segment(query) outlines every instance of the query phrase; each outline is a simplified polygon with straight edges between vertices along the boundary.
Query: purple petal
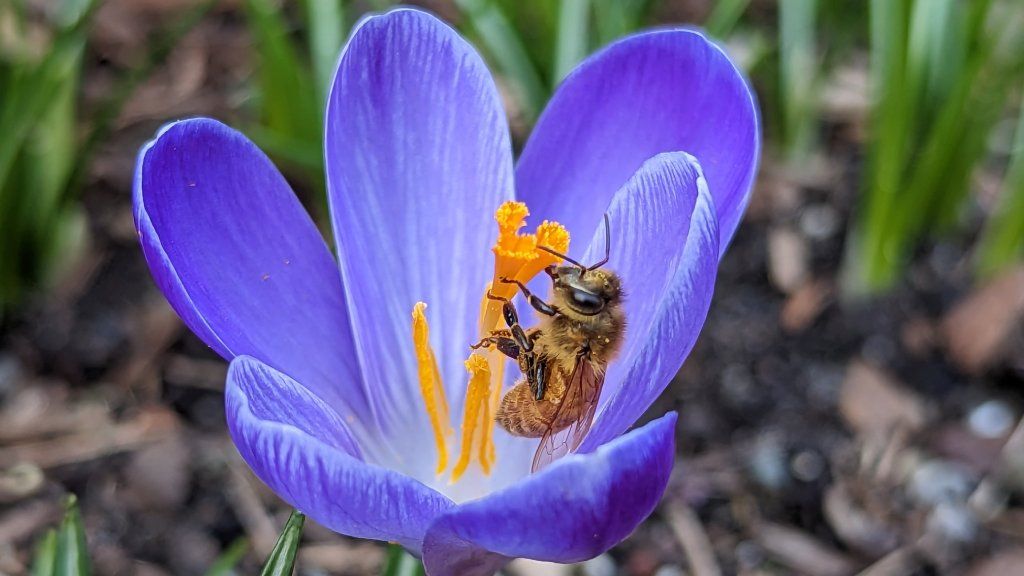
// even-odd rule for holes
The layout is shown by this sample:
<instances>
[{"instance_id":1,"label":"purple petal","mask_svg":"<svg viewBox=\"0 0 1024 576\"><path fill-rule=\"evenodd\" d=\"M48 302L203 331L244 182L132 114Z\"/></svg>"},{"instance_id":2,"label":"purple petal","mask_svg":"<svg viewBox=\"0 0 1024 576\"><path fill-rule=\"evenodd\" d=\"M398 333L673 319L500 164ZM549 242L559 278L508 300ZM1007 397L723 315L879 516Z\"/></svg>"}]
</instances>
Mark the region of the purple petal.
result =
<instances>
[{"instance_id":1,"label":"purple petal","mask_svg":"<svg viewBox=\"0 0 1024 576\"><path fill-rule=\"evenodd\" d=\"M429 529L423 547L423 562L430 576L466 575L489 575L509 558L521 557L565 563L582 561L596 556L623 540L651 513L663 494L673 465L675 412L663 417L623 436L587 455L571 455L517 484L483 498L460 505L441 515Z\"/></svg>"},{"instance_id":2,"label":"purple petal","mask_svg":"<svg viewBox=\"0 0 1024 576\"><path fill-rule=\"evenodd\" d=\"M608 200L647 159L662 152L684 151L695 156L702 165L716 204L722 240L720 250L725 250L747 204L759 156L760 136L759 119L754 97L746 81L724 52L696 30L672 29L639 34L620 40L586 60L564 80L540 119L520 159L516 171L517 194L538 217L557 220L573 231L594 229Z\"/></svg>"},{"instance_id":3,"label":"purple petal","mask_svg":"<svg viewBox=\"0 0 1024 576\"><path fill-rule=\"evenodd\" d=\"M626 293L627 337L619 358L610 364L595 423L580 451L590 451L621 434L639 418L670 382L691 350L701 330L712 298L717 271L719 248L718 222L712 197L696 160L685 153L659 155L646 163L629 184L617 193L608 211L612 224L612 259L608 265L620 273ZM588 252L591 260L604 250L603 228L595 237Z\"/></svg>"},{"instance_id":4,"label":"purple petal","mask_svg":"<svg viewBox=\"0 0 1024 576\"><path fill-rule=\"evenodd\" d=\"M404 437L413 444L400 454L402 470L432 466L435 457L418 388L410 331L410 314L416 301L427 302L432 341L454 415L461 405L466 377L463 362L475 334L480 300L494 264L490 248L497 234L492 215L501 203L513 197L512 158L505 117L495 85L479 55L454 30L424 12L404 8L365 20L353 35L341 59L329 100L326 131L326 162L334 229L355 332L360 336L358 351L381 427L393 438Z\"/></svg>"},{"instance_id":5,"label":"purple petal","mask_svg":"<svg viewBox=\"0 0 1024 576\"><path fill-rule=\"evenodd\" d=\"M135 222L146 259L155 280L175 310L198 336L226 359L246 354L300 379L312 391L341 410L347 419L365 412L367 404L361 388L338 268L320 234L280 173L263 153L241 134L211 119L193 119L170 124L142 149L137 163L133 198Z\"/></svg>"},{"instance_id":6,"label":"purple petal","mask_svg":"<svg viewBox=\"0 0 1024 576\"><path fill-rule=\"evenodd\" d=\"M225 395L227 418L231 435L242 456L257 476L288 503L330 529L350 536L397 542L415 552L419 552L426 529L437 515L452 506L451 501L412 478L362 461L345 421L325 403L289 377L252 358L241 356L230 364Z\"/></svg>"}]
</instances>

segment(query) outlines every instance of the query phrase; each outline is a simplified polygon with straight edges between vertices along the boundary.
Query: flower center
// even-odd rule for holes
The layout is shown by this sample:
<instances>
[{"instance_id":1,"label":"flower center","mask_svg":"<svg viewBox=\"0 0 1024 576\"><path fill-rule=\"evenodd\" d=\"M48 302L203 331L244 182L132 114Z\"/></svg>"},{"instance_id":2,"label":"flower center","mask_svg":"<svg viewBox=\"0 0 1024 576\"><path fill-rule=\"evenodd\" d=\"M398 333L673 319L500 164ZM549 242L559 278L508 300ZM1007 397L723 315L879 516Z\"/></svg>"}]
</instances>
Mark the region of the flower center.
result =
<instances>
[{"instance_id":1,"label":"flower center","mask_svg":"<svg viewBox=\"0 0 1024 576\"><path fill-rule=\"evenodd\" d=\"M543 221L532 235L519 233L529 213L525 203L509 201L501 205L494 215L499 229L498 240L492 248L495 258L493 278L482 294L479 327L480 338L490 337L492 330L507 328L503 323L501 302L486 297L488 291L495 297L511 299L516 295L517 285L500 281L503 277L526 284L546 267L561 261L555 256L537 247L544 246L560 253L568 252L569 234L559 223ZM493 346L488 349L470 354L465 364L469 377L461 426L460 454L451 472L450 483L457 483L475 459L486 476L490 474L497 457L493 438L494 418L501 396L506 357ZM448 442L452 434L446 400L435 357L429 343L427 322L424 312L426 304L419 302L413 308L413 337L421 392L433 432L438 454L437 475L442 475L448 466Z\"/></svg>"}]
</instances>

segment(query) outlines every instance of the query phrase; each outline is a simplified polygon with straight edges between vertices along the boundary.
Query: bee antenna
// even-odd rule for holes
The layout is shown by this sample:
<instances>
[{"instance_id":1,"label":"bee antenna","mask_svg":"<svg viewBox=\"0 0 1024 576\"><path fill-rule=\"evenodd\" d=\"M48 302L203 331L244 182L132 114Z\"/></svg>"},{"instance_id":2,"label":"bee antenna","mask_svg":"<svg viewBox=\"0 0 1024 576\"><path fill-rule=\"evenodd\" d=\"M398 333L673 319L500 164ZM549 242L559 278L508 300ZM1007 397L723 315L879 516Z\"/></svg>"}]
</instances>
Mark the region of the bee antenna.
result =
<instances>
[{"instance_id":1,"label":"bee antenna","mask_svg":"<svg viewBox=\"0 0 1024 576\"><path fill-rule=\"evenodd\" d=\"M608 214L606 212L603 217L605 232L605 255L602 260L592 265L588 268L584 268L584 271L597 269L601 267L609 261L610 253L610 223Z\"/></svg>"},{"instance_id":2,"label":"bee antenna","mask_svg":"<svg viewBox=\"0 0 1024 576\"><path fill-rule=\"evenodd\" d=\"M566 255L545 246L539 245L536 247L568 262L577 267L584 273L601 267L609 261L610 253L610 222L607 212L603 216L605 232L605 255L603 259L596 263L588 267L573 259Z\"/></svg>"},{"instance_id":3,"label":"bee antenna","mask_svg":"<svg viewBox=\"0 0 1024 576\"><path fill-rule=\"evenodd\" d=\"M546 246L538 245L537 248L553 255L570 263L579 268L584 272L586 272L587 268L577 261L573 259L568 256Z\"/></svg>"}]
</instances>

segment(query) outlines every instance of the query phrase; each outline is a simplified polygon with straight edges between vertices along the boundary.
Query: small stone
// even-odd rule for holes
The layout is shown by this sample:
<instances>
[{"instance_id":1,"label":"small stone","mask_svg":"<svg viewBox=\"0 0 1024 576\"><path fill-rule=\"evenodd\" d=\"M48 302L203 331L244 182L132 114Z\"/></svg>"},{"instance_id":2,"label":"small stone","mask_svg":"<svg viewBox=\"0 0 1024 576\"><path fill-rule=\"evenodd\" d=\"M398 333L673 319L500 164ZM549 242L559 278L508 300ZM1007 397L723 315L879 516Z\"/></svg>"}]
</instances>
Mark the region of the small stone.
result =
<instances>
[{"instance_id":1,"label":"small stone","mask_svg":"<svg viewBox=\"0 0 1024 576\"><path fill-rule=\"evenodd\" d=\"M826 462L818 452L811 450L802 450L792 457L790 464L790 470L795 478L804 482L812 482L818 479L824 472L826 468Z\"/></svg>"},{"instance_id":2,"label":"small stone","mask_svg":"<svg viewBox=\"0 0 1024 576\"><path fill-rule=\"evenodd\" d=\"M971 542L977 534L977 523L967 506L963 503L949 502L943 502L936 506L928 516L927 523L928 529L938 533L950 539L962 542Z\"/></svg>"},{"instance_id":3,"label":"small stone","mask_svg":"<svg viewBox=\"0 0 1024 576\"><path fill-rule=\"evenodd\" d=\"M759 438L756 444L749 464L755 480L769 489L778 490L786 483L789 478L782 446L775 434L765 434Z\"/></svg>"},{"instance_id":4,"label":"small stone","mask_svg":"<svg viewBox=\"0 0 1024 576\"><path fill-rule=\"evenodd\" d=\"M1015 422L1015 416L1011 408L1004 402L994 399L985 402L973 409L968 416L968 425L972 433L982 438L993 439L1002 438L1010 432Z\"/></svg>"},{"instance_id":5,"label":"small stone","mask_svg":"<svg viewBox=\"0 0 1024 576\"><path fill-rule=\"evenodd\" d=\"M800 216L799 225L801 230L804 235L813 240L819 241L826 240L835 235L839 228L839 216L835 208L828 204L815 204L805 209Z\"/></svg>"},{"instance_id":6,"label":"small stone","mask_svg":"<svg viewBox=\"0 0 1024 576\"><path fill-rule=\"evenodd\" d=\"M929 505L936 505L950 501L962 502L969 496L973 482L967 470L961 466L948 461L935 459L925 462L915 470L910 483L910 492L921 503Z\"/></svg>"}]
</instances>

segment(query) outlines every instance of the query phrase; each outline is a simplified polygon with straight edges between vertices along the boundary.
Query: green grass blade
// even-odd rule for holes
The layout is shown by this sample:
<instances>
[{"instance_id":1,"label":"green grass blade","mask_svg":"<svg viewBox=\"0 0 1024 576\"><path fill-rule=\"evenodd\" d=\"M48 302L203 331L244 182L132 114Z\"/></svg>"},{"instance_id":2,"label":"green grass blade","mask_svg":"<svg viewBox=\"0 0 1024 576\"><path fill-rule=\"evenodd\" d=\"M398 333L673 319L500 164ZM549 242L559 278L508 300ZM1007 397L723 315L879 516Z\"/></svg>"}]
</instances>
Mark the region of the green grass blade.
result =
<instances>
[{"instance_id":1,"label":"green grass blade","mask_svg":"<svg viewBox=\"0 0 1024 576\"><path fill-rule=\"evenodd\" d=\"M90 576L91 570L83 525L77 504L77 499L72 494L67 500L65 515L57 532L56 563L55 576Z\"/></svg>"},{"instance_id":2,"label":"green grass blade","mask_svg":"<svg viewBox=\"0 0 1024 576\"><path fill-rule=\"evenodd\" d=\"M531 60L518 34L504 14L492 0L455 0L456 4L463 14L475 38L503 74L515 84L526 119L531 122L536 119L546 102L550 94L537 69Z\"/></svg>"},{"instance_id":3,"label":"green grass blade","mask_svg":"<svg viewBox=\"0 0 1024 576\"><path fill-rule=\"evenodd\" d=\"M347 28L345 22L342 0L305 0L311 59L318 92L321 111L326 109L326 99Z\"/></svg>"},{"instance_id":4,"label":"green grass blade","mask_svg":"<svg viewBox=\"0 0 1024 576\"><path fill-rule=\"evenodd\" d=\"M1024 103L1019 112L1011 158L1007 171L1000 200L995 212L986 225L978 244L975 263L978 275L984 278L992 276L1024 256Z\"/></svg>"},{"instance_id":5,"label":"green grass blade","mask_svg":"<svg viewBox=\"0 0 1024 576\"><path fill-rule=\"evenodd\" d=\"M63 29L69 29L75 27L85 18L92 8L94 0L60 0L59 6L55 12L58 26Z\"/></svg>"},{"instance_id":6,"label":"green grass blade","mask_svg":"<svg viewBox=\"0 0 1024 576\"><path fill-rule=\"evenodd\" d=\"M957 0L934 0L926 2L915 1L911 16L907 53L906 89L913 101L920 103L926 115L951 91L953 83L962 75L966 51L963 29L963 15Z\"/></svg>"},{"instance_id":7,"label":"green grass blade","mask_svg":"<svg viewBox=\"0 0 1024 576\"><path fill-rule=\"evenodd\" d=\"M37 545L34 553L31 571L31 576L54 576L56 568L57 556L57 531L51 528L44 536Z\"/></svg>"},{"instance_id":8,"label":"green grass blade","mask_svg":"<svg viewBox=\"0 0 1024 576\"><path fill-rule=\"evenodd\" d=\"M425 576L425 571L421 562L409 554L405 549L398 545L392 544L389 548L386 564L381 576Z\"/></svg>"},{"instance_id":9,"label":"green grass blade","mask_svg":"<svg viewBox=\"0 0 1024 576\"><path fill-rule=\"evenodd\" d=\"M889 229L890 219L896 210L908 156L908 128L911 123L911 105L903 86L906 61L906 42L910 2L902 0L872 0L870 4L870 74L873 102L870 124L871 140L869 144L866 186L861 214L854 231L856 237L847 258L848 274L853 283L850 287L856 293L877 291L894 281L900 263L892 257L897 251Z\"/></svg>"},{"instance_id":10,"label":"green grass blade","mask_svg":"<svg viewBox=\"0 0 1024 576\"><path fill-rule=\"evenodd\" d=\"M815 85L817 77L817 55L815 30L818 5L817 0L780 0L779 42L780 46L780 86L783 92L781 97L783 124L783 142L790 158L800 158L809 153L813 138L816 119Z\"/></svg>"},{"instance_id":11,"label":"green grass blade","mask_svg":"<svg viewBox=\"0 0 1024 576\"><path fill-rule=\"evenodd\" d=\"M715 5L711 13L705 22L704 26L708 33L713 36L719 38L724 38L730 34L749 5L751 0L719 0Z\"/></svg>"},{"instance_id":12,"label":"green grass blade","mask_svg":"<svg viewBox=\"0 0 1024 576\"><path fill-rule=\"evenodd\" d=\"M305 516L297 511L293 511L290 516L275 546L264 565L260 576L289 576L293 573L298 549L301 539Z\"/></svg>"},{"instance_id":13,"label":"green grass blade","mask_svg":"<svg viewBox=\"0 0 1024 576\"><path fill-rule=\"evenodd\" d=\"M652 5L651 0L591 0L592 9L596 26L597 43L594 47L601 47L625 35L636 31L641 25Z\"/></svg>"},{"instance_id":14,"label":"green grass blade","mask_svg":"<svg viewBox=\"0 0 1024 576\"><path fill-rule=\"evenodd\" d=\"M560 4L555 56L552 73L552 85L557 84L585 57L588 51L590 0L562 0Z\"/></svg>"},{"instance_id":15,"label":"green grass blade","mask_svg":"<svg viewBox=\"0 0 1024 576\"><path fill-rule=\"evenodd\" d=\"M71 159L74 155L75 122L74 103L77 92L79 70L91 5L87 5L83 14L71 27L57 32L48 52L38 60L8 61L0 62L0 75L4 88L0 93L0 133L5 135L0 142L0 227L6 238L0 246L0 310L18 300L21 294L38 280L38 276L48 268L42 256L51 251L53 238L60 234L53 227L57 221Z\"/></svg>"},{"instance_id":16,"label":"green grass blade","mask_svg":"<svg viewBox=\"0 0 1024 576\"><path fill-rule=\"evenodd\" d=\"M0 140L0 182L5 182L14 160L35 124L51 105L55 98L64 79L74 71L81 53L83 39L82 35L69 33L58 38L52 50L35 70L20 74L16 81L18 88L15 93L7 92L3 97L3 112L0 116L0 133L4 134L4 138Z\"/></svg>"},{"instance_id":17,"label":"green grass blade","mask_svg":"<svg viewBox=\"0 0 1024 576\"><path fill-rule=\"evenodd\" d=\"M613 0L592 0L592 6L596 28L597 41L599 45L604 45L620 37L633 30L634 22L630 22L627 12L628 2Z\"/></svg>"},{"instance_id":18,"label":"green grass blade","mask_svg":"<svg viewBox=\"0 0 1024 576\"><path fill-rule=\"evenodd\" d=\"M248 541L244 538L238 538L219 556L206 572L204 576L230 576L235 574L235 568L249 549Z\"/></svg>"},{"instance_id":19,"label":"green grass blade","mask_svg":"<svg viewBox=\"0 0 1024 576\"><path fill-rule=\"evenodd\" d=\"M314 79L309 67L301 59L289 39L288 27L281 12L276 9L269 0L245 0L245 6L250 30L253 35L259 58L258 80L262 121L268 129L300 139L319 142L322 121Z\"/></svg>"}]
</instances>

